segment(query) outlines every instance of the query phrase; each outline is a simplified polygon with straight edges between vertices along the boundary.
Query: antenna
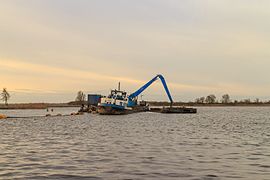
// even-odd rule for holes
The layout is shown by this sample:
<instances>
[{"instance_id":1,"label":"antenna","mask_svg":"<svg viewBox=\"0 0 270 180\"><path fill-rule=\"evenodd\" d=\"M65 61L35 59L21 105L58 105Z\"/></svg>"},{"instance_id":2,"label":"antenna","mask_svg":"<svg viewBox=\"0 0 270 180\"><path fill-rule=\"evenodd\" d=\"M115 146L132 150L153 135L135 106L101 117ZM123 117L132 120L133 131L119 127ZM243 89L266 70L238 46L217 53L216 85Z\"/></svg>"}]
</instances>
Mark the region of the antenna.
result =
<instances>
[{"instance_id":1,"label":"antenna","mask_svg":"<svg viewBox=\"0 0 270 180\"><path fill-rule=\"evenodd\" d=\"M118 84L118 91L120 91L120 81Z\"/></svg>"}]
</instances>

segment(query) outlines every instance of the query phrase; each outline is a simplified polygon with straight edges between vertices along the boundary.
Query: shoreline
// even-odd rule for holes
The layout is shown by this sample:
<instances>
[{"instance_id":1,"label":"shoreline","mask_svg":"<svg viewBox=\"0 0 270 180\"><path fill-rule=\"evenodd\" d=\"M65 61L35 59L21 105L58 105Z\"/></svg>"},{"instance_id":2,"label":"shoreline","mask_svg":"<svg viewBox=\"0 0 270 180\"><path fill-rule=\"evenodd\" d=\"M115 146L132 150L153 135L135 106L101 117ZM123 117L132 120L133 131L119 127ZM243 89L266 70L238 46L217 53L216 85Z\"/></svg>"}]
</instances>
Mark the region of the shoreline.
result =
<instances>
[{"instance_id":1,"label":"shoreline","mask_svg":"<svg viewBox=\"0 0 270 180\"><path fill-rule=\"evenodd\" d=\"M200 107L250 107L248 106L252 107L256 106L257 107L265 107L270 106L270 104L269 102L265 103L260 102L258 103L253 102L249 103L241 103L243 102L235 103L204 103L186 102L175 102L174 101L173 106L183 106ZM168 102L164 102L148 101L147 103L151 106L170 106L170 103Z\"/></svg>"},{"instance_id":2,"label":"shoreline","mask_svg":"<svg viewBox=\"0 0 270 180\"><path fill-rule=\"evenodd\" d=\"M3 104L0 104L0 110L7 110L26 109L38 109L57 108L63 108L68 107L66 108L73 107L81 107L81 105L72 103L13 103L15 104L10 104L7 106ZM236 103L222 104L220 103L208 104L188 103L176 102L172 105L174 106L178 106L195 107L270 107L270 103L251 103L247 104L243 103L239 103L235 104ZM151 106L157 107L170 106L170 103L166 102L146 102Z\"/></svg>"},{"instance_id":3,"label":"shoreline","mask_svg":"<svg viewBox=\"0 0 270 180\"><path fill-rule=\"evenodd\" d=\"M80 107L80 105L77 105L65 103L15 103L13 104L8 104L7 106L3 104L0 104L0 110L8 110L25 109L40 109L55 108L60 107L58 108L71 107Z\"/></svg>"},{"instance_id":4,"label":"shoreline","mask_svg":"<svg viewBox=\"0 0 270 180\"><path fill-rule=\"evenodd\" d=\"M242 104L243 103L235 104L232 103L228 104L217 103L211 104L206 104L190 103L174 103L173 106L178 106L195 107L270 107L270 104L268 103L258 103ZM170 104L168 103L155 103L157 102L153 103L149 102L149 105L152 106L170 106Z\"/></svg>"}]
</instances>

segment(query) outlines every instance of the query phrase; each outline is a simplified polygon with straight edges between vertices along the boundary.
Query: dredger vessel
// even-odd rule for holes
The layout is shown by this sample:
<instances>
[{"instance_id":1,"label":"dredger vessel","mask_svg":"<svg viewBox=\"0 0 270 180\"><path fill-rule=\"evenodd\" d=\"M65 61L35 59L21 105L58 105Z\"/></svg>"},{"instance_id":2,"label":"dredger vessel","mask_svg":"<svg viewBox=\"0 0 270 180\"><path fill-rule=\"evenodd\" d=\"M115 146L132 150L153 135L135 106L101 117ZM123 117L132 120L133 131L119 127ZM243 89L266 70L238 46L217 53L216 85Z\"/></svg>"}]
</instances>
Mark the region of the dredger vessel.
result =
<instances>
[{"instance_id":1,"label":"dredger vessel","mask_svg":"<svg viewBox=\"0 0 270 180\"><path fill-rule=\"evenodd\" d=\"M165 108L164 106L161 110L156 110L153 112L168 113L195 113L198 111L197 110L193 108L179 107L172 107L173 103L173 100L165 80L163 76L159 74L152 79L132 94L128 95L127 92L123 91L120 90L120 84L119 82L118 90L111 90L111 92L107 97L103 97L100 99L100 103L98 105L98 109L97 109L99 114L108 115L116 115L127 114L137 112L149 111L149 106L144 102L142 102L138 103L138 96L145 90L154 82L158 79L160 79L162 83L168 97L170 101L170 107Z\"/></svg>"}]
</instances>

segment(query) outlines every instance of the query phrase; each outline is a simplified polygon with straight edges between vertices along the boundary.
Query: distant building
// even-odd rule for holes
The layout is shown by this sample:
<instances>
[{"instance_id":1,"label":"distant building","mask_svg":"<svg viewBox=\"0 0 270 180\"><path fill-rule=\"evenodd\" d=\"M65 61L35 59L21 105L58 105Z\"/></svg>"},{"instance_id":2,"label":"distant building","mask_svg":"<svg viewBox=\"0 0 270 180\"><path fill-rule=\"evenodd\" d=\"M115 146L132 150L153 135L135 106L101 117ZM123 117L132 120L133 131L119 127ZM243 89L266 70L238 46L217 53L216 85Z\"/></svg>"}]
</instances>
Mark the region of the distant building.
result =
<instances>
[{"instance_id":1,"label":"distant building","mask_svg":"<svg viewBox=\"0 0 270 180\"><path fill-rule=\"evenodd\" d=\"M88 94L88 100L87 101L88 105L90 105L97 106L100 101L100 100L102 96L98 94Z\"/></svg>"}]
</instances>

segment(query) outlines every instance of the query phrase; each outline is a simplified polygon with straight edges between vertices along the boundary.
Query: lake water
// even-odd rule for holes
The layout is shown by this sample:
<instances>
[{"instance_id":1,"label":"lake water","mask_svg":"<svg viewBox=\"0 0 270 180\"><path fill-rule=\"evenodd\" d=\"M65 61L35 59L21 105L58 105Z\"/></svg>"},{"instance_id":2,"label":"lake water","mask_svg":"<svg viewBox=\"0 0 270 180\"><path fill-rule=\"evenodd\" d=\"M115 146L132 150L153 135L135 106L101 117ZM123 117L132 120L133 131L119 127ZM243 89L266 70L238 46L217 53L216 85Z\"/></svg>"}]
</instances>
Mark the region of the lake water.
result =
<instances>
[{"instance_id":1,"label":"lake water","mask_svg":"<svg viewBox=\"0 0 270 180\"><path fill-rule=\"evenodd\" d=\"M93 114L88 114L77 116L28 118L0 120L0 179L135 179L236 179L270 179L270 107L264 107L217 107L207 108L198 108L198 114L172 114L142 113L119 116L101 116ZM12 115L21 115L26 116L47 114L42 110L2 111L0 113ZM63 109L58 111L69 113L78 109Z\"/></svg>"}]
</instances>

